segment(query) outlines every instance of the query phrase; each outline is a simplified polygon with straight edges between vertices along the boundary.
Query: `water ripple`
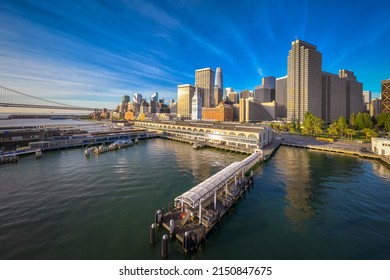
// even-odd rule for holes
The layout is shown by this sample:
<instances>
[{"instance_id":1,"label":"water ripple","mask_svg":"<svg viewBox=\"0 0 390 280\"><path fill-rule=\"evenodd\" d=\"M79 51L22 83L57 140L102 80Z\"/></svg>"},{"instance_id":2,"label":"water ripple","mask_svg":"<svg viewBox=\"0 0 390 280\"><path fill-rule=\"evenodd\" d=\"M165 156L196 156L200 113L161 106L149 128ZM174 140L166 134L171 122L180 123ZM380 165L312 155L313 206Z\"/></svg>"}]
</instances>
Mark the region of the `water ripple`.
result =
<instances>
[{"instance_id":1,"label":"water ripple","mask_svg":"<svg viewBox=\"0 0 390 280\"><path fill-rule=\"evenodd\" d=\"M86 158L80 149L46 153L40 161L30 157L23 158L19 164L0 168L0 259L159 259L159 249L149 247L147 235L156 209L167 206L174 198L233 162L242 160L245 156L206 149L198 151L192 149L190 145L158 139L152 139L122 150ZM170 258L237 259L328 259L385 258L390 255L389 245L390 205L389 170L374 162L336 155L329 157L324 153L281 147L272 159L255 170L255 185L208 237L208 241L200 251L190 256L183 255L180 248L172 250Z\"/></svg>"}]
</instances>

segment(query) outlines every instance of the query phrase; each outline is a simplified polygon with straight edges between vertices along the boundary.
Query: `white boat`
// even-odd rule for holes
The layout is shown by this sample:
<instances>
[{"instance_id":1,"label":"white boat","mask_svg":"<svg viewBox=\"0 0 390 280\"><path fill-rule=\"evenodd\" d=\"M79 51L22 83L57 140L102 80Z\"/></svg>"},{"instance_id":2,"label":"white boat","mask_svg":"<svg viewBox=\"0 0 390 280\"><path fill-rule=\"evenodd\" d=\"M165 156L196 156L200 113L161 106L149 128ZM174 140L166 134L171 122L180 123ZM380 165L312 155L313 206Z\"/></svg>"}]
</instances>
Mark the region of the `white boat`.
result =
<instances>
[{"instance_id":1,"label":"white boat","mask_svg":"<svg viewBox=\"0 0 390 280\"><path fill-rule=\"evenodd\" d=\"M87 147L84 152L87 157L91 155L92 154L94 149L96 148L92 147Z\"/></svg>"},{"instance_id":2,"label":"white boat","mask_svg":"<svg viewBox=\"0 0 390 280\"><path fill-rule=\"evenodd\" d=\"M119 148L123 148L133 145L133 141L130 139L126 139L128 140L122 140L115 142L118 146Z\"/></svg>"}]
</instances>

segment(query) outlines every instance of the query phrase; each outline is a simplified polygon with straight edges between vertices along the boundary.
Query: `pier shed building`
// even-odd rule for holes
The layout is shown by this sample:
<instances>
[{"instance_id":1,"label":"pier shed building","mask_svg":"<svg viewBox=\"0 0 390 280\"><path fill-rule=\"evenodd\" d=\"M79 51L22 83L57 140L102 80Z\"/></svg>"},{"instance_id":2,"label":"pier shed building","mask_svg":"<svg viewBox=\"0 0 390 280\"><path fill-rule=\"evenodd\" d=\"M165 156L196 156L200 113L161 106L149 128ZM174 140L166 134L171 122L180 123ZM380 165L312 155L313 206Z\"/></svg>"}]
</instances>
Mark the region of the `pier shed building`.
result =
<instances>
[{"instance_id":1,"label":"pier shed building","mask_svg":"<svg viewBox=\"0 0 390 280\"><path fill-rule=\"evenodd\" d=\"M254 153L242 161L233 163L181 195L175 198L175 207L183 212L199 219L199 223L209 226L211 217L208 217L202 213L212 212L213 216L223 215L226 210L229 206L230 202L234 201L241 190L238 186L245 177L244 174L262 158L262 154L261 151ZM225 209L220 209L222 207Z\"/></svg>"},{"instance_id":2,"label":"pier shed building","mask_svg":"<svg viewBox=\"0 0 390 280\"><path fill-rule=\"evenodd\" d=\"M157 122L141 121L136 121L135 126L159 132L167 136L174 137L196 142L205 142L216 145L250 149L261 149L271 143L273 139L272 130L268 125L248 125L227 123L209 122L161 121Z\"/></svg>"}]
</instances>

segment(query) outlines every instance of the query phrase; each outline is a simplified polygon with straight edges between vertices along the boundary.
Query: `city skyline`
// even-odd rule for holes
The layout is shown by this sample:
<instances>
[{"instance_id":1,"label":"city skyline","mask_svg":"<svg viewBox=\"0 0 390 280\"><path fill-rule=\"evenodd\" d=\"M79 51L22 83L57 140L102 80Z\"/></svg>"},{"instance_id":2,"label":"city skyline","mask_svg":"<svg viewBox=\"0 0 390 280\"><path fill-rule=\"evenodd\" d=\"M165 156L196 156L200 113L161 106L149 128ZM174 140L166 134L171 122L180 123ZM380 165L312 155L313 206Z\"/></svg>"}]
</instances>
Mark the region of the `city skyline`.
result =
<instances>
[{"instance_id":1,"label":"city skyline","mask_svg":"<svg viewBox=\"0 0 390 280\"><path fill-rule=\"evenodd\" d=\"M339 69L351 69L363 85L363 90L371 90L373 98L380 96L381 81L390 78L390 58L387 52L390 46L390 22L381 20L387 16L383 7L384 1L371 2L333 1L311 3L304 1L245 1L239 5L229 1L139 1L68 3L57 1L3 1L0 5L0 84L16 90L57 101L68 103L114 108L120 96L140 93L148 99L155 91L166 100L177 99L177 85L194 83L194 70L209 67L214 70L220 66L223 71L224 87L232 87L238 92L247 89L252 90L261 83L261 77L270 76L281 77L287 75L287 58L291 43L296 37L316 46L323 56L323 71L337 73Z\"/></svg>"}]
</instances>

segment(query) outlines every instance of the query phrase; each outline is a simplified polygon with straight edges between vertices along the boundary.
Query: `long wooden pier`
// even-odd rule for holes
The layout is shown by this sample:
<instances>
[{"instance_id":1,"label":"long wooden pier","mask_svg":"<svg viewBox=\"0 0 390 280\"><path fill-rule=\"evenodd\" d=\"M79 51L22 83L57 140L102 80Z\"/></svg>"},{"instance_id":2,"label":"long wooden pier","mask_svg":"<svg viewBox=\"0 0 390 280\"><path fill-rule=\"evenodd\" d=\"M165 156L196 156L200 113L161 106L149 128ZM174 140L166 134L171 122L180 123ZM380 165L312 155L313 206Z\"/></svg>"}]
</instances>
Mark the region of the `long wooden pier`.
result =
<instances>
[{"instance_id":1,"label":"long wooden pier","mask_svg":"<svg viewBox=\"0 0 390 280\"><path fill-rule=\"evenodd\" d=\"M182 245L183 250L187 252L195 250L207 235L220 220L248 189L253 183L253 172L252 167L263 160L263 154L261 150L258 150L242 161L233 163L196 186L174 199L174 204L171 203L168 210L165 214L161 208L155 214L155 223L167 230L170 236L177 239ZM151 243L154 243L155 233L155 226L151 226Z\"/></svg>"},{"instance_id":2,"label":"long wooden pier","mask_svg":"<svg viewBox=\"0 0 390 280\"><path fill-rule=\"evenodd\" d=\"M197 213L189 212L184 212L181 208L176 207L164 214L162 221L162 226L168 231L171 236L176 238L182 245L185 252L195 250L213 228L247 190L253 183L253 176L249 176L241 179L237 186L233 183L228 186L228 191L225 190L218 192L215 205L212 203L202 208L202 217L200 218ZM185 244L186 235L189 239L190 244Z\"/></svg>"}]
</instances>

